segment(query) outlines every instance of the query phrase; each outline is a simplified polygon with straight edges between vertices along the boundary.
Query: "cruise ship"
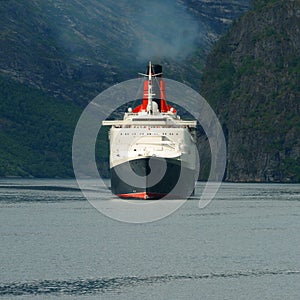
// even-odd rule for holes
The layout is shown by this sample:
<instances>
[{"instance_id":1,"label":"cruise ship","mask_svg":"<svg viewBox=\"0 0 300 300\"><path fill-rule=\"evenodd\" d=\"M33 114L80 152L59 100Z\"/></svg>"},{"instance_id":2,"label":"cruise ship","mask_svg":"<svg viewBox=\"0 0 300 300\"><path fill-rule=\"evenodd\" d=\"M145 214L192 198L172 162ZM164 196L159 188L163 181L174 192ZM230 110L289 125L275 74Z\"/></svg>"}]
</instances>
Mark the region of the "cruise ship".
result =
<instances>
[{"instance_id":1,"label":"cruise ship","mask_svg":"<svg viewBox=\"0 0 300 300\"><path fill-rule=\"evenodd\" d=\"M173 199L189 197L193 192L197 178L196 157L197 153L196 140L197 120L182 120L175 108L166 102L166 89L162 74L162 65L149 63L146 74L139 74L144 76L143 91L139 105L133 108L128 108L122 120L105 120L101 125L111 126L109 131L110 157L111 191L120 198L135 199Z\"/></svg>"}]
</instances>

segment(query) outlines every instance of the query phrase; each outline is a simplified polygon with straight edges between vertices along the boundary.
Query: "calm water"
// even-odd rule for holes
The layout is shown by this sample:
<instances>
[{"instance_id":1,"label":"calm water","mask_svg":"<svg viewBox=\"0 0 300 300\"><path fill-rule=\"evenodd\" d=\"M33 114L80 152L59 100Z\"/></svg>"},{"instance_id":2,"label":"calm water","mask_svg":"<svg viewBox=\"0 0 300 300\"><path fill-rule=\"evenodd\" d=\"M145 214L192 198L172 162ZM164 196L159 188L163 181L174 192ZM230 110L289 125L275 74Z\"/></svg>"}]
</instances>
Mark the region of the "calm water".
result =
<instances>
[{"instance_id":1,"label":"calm water","mask_svg":"<svg viewBox=\"0 0 300 300\"><path fill-rule=\"evenodd\" d=\"M0 185L0 240L1 244L0 261L0 297L7 299L15 298L20 299L118 299L228 299L232 300L253 299L299 299L300 289L300 185L232 184L223 184L216 197L205 209L199 210L197 200L190 200L170 216L159 221L145 224L129 224L116 221L104 216L91 206L78 189L74 181L56 180L1 180Z\"/></svg>"}]
</instances>

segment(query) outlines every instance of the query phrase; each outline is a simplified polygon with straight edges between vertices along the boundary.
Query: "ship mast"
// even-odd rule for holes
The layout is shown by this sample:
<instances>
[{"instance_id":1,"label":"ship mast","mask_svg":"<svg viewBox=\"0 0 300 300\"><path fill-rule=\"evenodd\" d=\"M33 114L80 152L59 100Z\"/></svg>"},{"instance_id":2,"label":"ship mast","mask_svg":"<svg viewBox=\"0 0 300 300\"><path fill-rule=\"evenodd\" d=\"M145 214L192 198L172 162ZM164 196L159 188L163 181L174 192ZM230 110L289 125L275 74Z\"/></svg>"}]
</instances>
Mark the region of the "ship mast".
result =
<instances>
[{"instance_id":1,"label":"ship mast","mask_svg":"<svg viewBox=\"0 0 300 300\"><path fill-rule=\"evenodd\" d=\"M150 60L149 64L148 81L148 98L147 113L149 114L153 114L153 104L152 95L153 97L152 88L152 65Z\"/></svg>"}]
</instances>

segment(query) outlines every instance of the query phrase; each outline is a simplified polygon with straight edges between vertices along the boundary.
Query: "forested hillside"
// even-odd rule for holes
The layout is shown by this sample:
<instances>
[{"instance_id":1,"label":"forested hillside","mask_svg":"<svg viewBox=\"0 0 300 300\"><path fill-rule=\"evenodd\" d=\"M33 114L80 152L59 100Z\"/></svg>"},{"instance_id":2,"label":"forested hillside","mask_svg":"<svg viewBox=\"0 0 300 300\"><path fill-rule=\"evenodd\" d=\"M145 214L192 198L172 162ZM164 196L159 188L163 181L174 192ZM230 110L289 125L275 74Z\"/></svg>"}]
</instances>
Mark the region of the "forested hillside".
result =
<instances>
[{"instance_id":1,"label":"forested hillside","mask_svg":"<svg viewBox=\"0 0 300 300\"><path fill-rule=\"evenodd\" d=\"M73 176L71 156L71 148L73 131L80 113L80 108L71 103L61 101L52 97L46 95L40 91L22 84L0 78L0 85L2 101L0 103L0 139L1 143L0 152L0 176L19 176L52 177L58 176L63 177L68 177Z\"/></svg>"},{"instance_id":2,"label":"forested hillside","mask_svg":"<svg viewBox=\"0 0 300 300\"><path fill-rule=\"evenodd\" d=\"M226 180L237 181L300 182L300 176L300 12L300 0L259 0L254 2L254 9L237 21L231 29L216 45L208 59L204 74L201 92L210 102L216 111L222 122L226 135L228 147L228 162Z\"/></svg>"}]
</instances>

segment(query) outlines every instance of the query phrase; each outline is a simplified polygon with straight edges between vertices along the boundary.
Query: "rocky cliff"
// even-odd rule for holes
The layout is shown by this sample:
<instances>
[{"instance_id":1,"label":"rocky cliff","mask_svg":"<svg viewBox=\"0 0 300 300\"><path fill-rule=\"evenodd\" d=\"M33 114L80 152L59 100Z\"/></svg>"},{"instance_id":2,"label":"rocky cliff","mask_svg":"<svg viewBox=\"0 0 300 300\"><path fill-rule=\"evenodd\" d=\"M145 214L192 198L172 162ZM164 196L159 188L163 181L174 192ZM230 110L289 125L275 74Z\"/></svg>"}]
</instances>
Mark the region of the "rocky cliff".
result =
<instances>
[{"instance_id":1,"label":"rocky cliff","mask_svg":"<svg viewBox=\"0 0 300 300\"><path fill-rule=\"evenodd\" d=\"M300 0L262 0L254 2L254 9L238 20L227 34L216 45L208 59L204 73L201 92L210 102L217 112L223 125L228 147L228 161L226 179L230 181L261 182L300 182L300 31Z\"/></svg>"}]
</instances>

